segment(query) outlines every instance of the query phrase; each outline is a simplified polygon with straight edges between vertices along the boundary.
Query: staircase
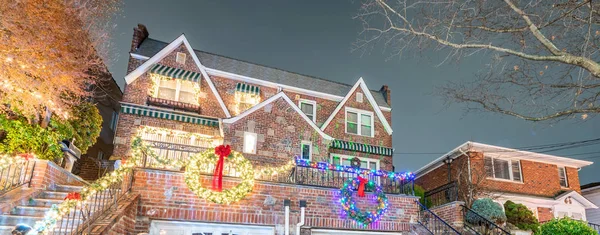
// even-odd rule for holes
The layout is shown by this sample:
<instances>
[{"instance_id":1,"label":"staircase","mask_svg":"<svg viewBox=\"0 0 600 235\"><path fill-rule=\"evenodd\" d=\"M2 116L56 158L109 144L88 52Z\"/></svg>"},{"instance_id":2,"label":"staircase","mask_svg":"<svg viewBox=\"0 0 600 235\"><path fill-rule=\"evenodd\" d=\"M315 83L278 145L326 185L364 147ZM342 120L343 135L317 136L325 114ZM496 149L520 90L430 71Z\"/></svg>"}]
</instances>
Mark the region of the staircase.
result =
<instances>
[{"instance_id":1,"label":"staircase","mask_svg":"<svg viewBox=\"0 0 600 235\"><path fill-rule=\"evenodd\" d=\"M454 234L459 235L462 234L459 232L434 213L427 208L418 201L414 201L419 205L420 209L417 224L411 225L411 234L420 234L443 235L450 235Z\"/></svg>"},{"instance_id":2,"label":"staircase","mask_svg":"<svg viewBox=\"0 0 600 235\"><path fill-rule=\"evenodd\" d=\"M17 224L25 224L31 227L35 226L35 222L43 219L46 212L50 209L53 204L59 204L63 202L68 193L81 191L82 187L80 186L64 185L57 185L52 189L43 191L33 198L30 199L27 203L23 203L15 207L7 214L0 215L0 235L10 234ZM79 212L72 212L70 216L57 223L55 232L51 234L69 234L65 231L70 231L71 228L76 228L80 222L74 215Z\"/></svg>"}]
</instances>

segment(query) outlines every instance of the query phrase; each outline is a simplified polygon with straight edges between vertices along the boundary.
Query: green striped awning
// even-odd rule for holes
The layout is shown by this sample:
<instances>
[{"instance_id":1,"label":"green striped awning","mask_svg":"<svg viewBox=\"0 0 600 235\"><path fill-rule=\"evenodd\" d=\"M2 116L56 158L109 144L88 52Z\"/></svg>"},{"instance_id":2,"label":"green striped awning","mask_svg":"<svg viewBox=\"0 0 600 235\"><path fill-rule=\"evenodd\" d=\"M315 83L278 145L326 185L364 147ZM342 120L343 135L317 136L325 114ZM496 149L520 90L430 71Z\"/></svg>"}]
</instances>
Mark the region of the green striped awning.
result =
<instances>
[{"instance_id":1,"label":"green striped awning","mask_svg":"<svg viewBox=\"0 0 600 235\"><path fill-rule=\"evenodd\" d=\"M121 103L121 112L125 114L132 114L141 116L145 116L157 118L177 121L195 124L210 126L219 126L219 123L217 119L213 119L201 117L190 115L175 113L171 112L157 109L151 107L147 107Z\"/></svg>"},{"instance_id":2,"label":"green striped awning","mask_svg":"<svg viewBox=\"0 0 600 235\"><path fill-rule=\"evenodd\" d=\"M150 71L152 73L161 75L173 78L196 82L198 81L201 75L200 73L185 70L158 64L155 64Z\"/></svg>"},{"instance_id":3,"label":"green striped awning","mask_svg":"<svg viewBox=\"0 0 600 235\"><path fill-rule=\"evenodd\" d=\"M331 143L331 147L334 148L338 149L354 151L380 155L392 156L393 154L393 148L383 147L364 144L351 142L342 140L338 140L336 139Z\"/></svg>"},{"instance_id":4,"label":"green striped awning","mask_svg":"<svg viewBox=\"0 0 600 235\"><path fill-rule=\"evenodd\" d=\"M243 92L255 95L259 95L260 93L260 88L256 86L249 85L244 83L237 83L236 87L236 91Z\"/></svg>"}]
</instances>

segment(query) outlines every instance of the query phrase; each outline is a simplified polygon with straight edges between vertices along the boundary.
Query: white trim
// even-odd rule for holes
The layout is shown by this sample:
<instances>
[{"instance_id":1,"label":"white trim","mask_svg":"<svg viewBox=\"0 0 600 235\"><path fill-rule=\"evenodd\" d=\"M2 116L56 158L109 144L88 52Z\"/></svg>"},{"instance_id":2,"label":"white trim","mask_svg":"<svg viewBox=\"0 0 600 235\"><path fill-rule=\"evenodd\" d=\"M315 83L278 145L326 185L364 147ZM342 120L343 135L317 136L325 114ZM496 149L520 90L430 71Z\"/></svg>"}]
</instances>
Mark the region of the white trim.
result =
<instances>
[{"instance_id":1,"label":"white trim","mask_svg":"<svg viewBox=\"0 0 600 235\"><path fill-rule=\"evenodd\" d=\"M374 117L373 112L372 112L365 110L357 109L349 107L345 107L345 133L348 134L374 138ZM356 122L357 128L357 133L349 133L347 129L348 129L348 120L347 116L348 112L356 113L357 115L357 124ZM370 116L370 120L371 133L368 134L370 135L363 135L361 130L362 122L362 115L366 115Z\"/></svg>"},{"instance_id":2,"label":"white trim","mask_svg":"<svg viewBox=\"0 0 600 235\"><path fill-rule=\"evenodd\" d=\"M314 235L337 235L341 234L354 235L402 235L403 233L390 232L370 231L359 231L343 230L323 229L311 229L311 233Z\"/></svg>"},{"instance_id":3,"label":"white trim","mask_svg":"<svg viewBox=\"0 0 600 235\"><path fill-rule=\"evenodd\" d=\"M371 162L375 162L376 164L376 170L379 170L380 168L380 161L379 159L369 158L362 157L349 155L336 153L329 153L330 158L330 162L333 163L333 159L334 155L340 157L344 158L348 158L350 160L356 157L363 161L363 160L367 162L367 163ZM340 161L340 165L343 165L342 162L341 158ZM370 169L368 164L367 168Z\"/></svg>"},{"instance_id":4,"label":"white trim","mask_svg":"<svg viewBox=\"0 0 600 235\"><path fill-rule=\"evenodd\" d=\"M578 201L580 203L587 209L598 209L598 206L597 206L586 198L577 192L575 191L570 191L570 192L559 195L556 199L556 201L562 201L565 199L563 198L571 197Z\"/></svg>"},{"instance_id":5,"label":"white trim","mask_svg":"<svg viewBox=\"0 0 600 235\"><path fill-rule=\"evenodd\" d=\"M303 160L304 158L303 154L302 156L303 150L303 145L307 145L310 146L309 150L309 154L308 159L304 159L311 161L312 159L313 149L312 142L310 141L302 140L300 146L300 153L299 155Z\"/></svg>"},{"instance_id":6,"label":"white trim","mask_svg":"<svg viewBox=\"0 0 600 235\"><path fill-rule=\"evenodd\" d=\"M561 178L560 173L562 168L562 172L563 170L566 185L565 186L561 185L560 185L562 189L563 188L567 188L569 187L569 183L568 178L567 171L565 166L558 166L558 168L557 166L558 170L559 184L560 182L560 176Z\"/></svg>"},{"instance_id":7,"label":"white trim","mask_svg":"<svg viewBox=\"0 0 600 235\"><path fill-rule=\"evenodd\" d=\"M492 162L492 176L487 176L487 170L486 173L486 177L487 179L516 183L523 183L522 170L521 163L519 160L509 159L496 158L489 156L485 156L484 154L484 169L485 167L485 158L490 158ZM496 177L494 164L494 160L497 160L504 161L508 162L508 171L509 179L499 178ZM513 165L512 165L514 161L518 162L519 166L520 181L516 181L514 180L513 169L512 170Z\"/></svg>"},{"instance_id":8,"label":"white trim","mask_svg":"<svg viewBox=\"0 0 600 235\"><path fill-rule=\"evenodd\" d=\"M262 108L266 105L280 98L283 98L302 118L312 127L325 139L330 140L335 139L326 134L320 129L316 125L312 120L301 111L297 105L293 103L289 97L283 92L279 92L279 93L260 103L247 110L236 116L227 119L223 119L223 123L231 124L236 122L246 116Z\"/></svg>"},{"instance_id":9,"label":"white trim","mask_svg":"<svg viewBox=\"0 0 600 235\"><path fill-rule=\"evenodd\" d=\"M147 60L151 58L149 57L133 53L129 53L132 58L140 60Z\"/></svg>"},{"instance_id":10,"label":"white trim","mask_svg":"<svg viewBox=\"0 0 600 235\"><path fill-rule=\"evenodd\" d=\"M361 77L338 105L334 111L321 127L321 130L325 130L326 128L345 104L346 102L359 86L362 90L367 99L375 111L380 121L383 125L388 135L392 135L392 129L382 112L380 108L376 108L377 104L374 99L362 77Z\"/></svg>"},{"instance_id":11,"label":"white trim","mask_svg":"<svg viewBox=\"0 0 600 235\"><path fill-rule=\"evenodd\" d=\"M223 234L221 233L229 234L229 232L233 230L233 234L247 235L250 234L268 234L270 235L275 234L275 228L272 226L265 226L241 224L217 223L198 222L186 221L176 221L156 220L152 220L150 227L150 235L156 235L160 234L160 230L164 229L166 231L180 231L180 233L166 233L170 235L189 235L200 232L198 230L206 229L210 231L214 234Z\"/></svg>"},{"instance_id":12,"label":"white trim","mask_svg":"<svg viewBox=\"0 0 600 235\"><path fill-rule=\"evenodd\" d=\"M243 145L243 153L255 154L257 153L258 141L258 137L257 133L249 132L244 132ZM246 147L247 141L246 137L248 136L253 136L254 140L253 146L254 145L253 151L246 151Z\"/></svg>"},{"instance_id":13,"label":"white trim","mask_svg":"<svg viewBox=\"0 0 600 235\"><path fill-rule=\"evenodd\" d=\"M207 83L214 94L224 113L227 118L232 117L225 105L223 101L211 80L206 71L204 66L200 62L191 46L183 34L170 43L164 48L147 60L141 65L130 73L125 76L126 85L134 81L140 76L149 70L153 65L157 63L169 54L176 49L183 43L186 47L192 58L196 64Z\"/></svg>"},{"instance_id":14,"label":"white trim","mask_svg":"<svg viewBox=\"0 0 600 235\"><path fill-rule=\"evenodd\" d=\"M313 122L317 123L316 122L317 110L317 102L313 100L303 99L299 99L298 103L298 107L302 110L301 105L302 103L309 104L313 106Z\"/></svg>"}]
</instances>

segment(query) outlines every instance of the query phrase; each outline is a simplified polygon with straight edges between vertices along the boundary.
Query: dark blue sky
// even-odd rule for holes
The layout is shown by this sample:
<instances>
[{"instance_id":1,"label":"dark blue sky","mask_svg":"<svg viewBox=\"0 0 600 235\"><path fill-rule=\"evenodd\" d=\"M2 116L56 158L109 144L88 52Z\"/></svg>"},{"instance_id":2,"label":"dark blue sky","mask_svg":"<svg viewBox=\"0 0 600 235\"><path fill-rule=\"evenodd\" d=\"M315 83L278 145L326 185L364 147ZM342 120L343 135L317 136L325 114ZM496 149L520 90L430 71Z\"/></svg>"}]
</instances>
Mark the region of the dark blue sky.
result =
<instances>
[{"instance_id":1,"label":"dark blue sky","mask_svg":"<svg viewBox=\"0 0 600 235\"><path fill-rule=\"evenodd\" d=\"M600 137L600 123L597 118L586 121L568 121L556 124L529 122L510 117L487 113L465 113L461 105L447 106L439 96L435 96L435 89L451 81L465 81L474 79L474 73L479 70L489 61L485 54L476 55L456 63L438 65L446 55L439 52L390 58L379 47L364 54L351 52L352 43L356 40L361 29L360 22L351 18L357 13L360 3L356 1L223 1L194 1L126 0L122 15L118 20L114 40L116 55L110 69L119 85L123 86L133 27L140 23L147 25L151 38L169 42L184 33L194 48L256 63L345 83L352 84L360 77L364 78L371 89L378 89L385 83L392 89L393 122L395 155L394 162L397 170L416 170L442 154L411 154L416 153L444 153L469 140L507 147L529 146L591 139ZM595 164L580 171L581 184L600 180L600 164ZM600 151L600 144L550 153L564 156L574 154ZM600 153L573 156L573 158L600 161Z\"/></svg>"}]
</instances>

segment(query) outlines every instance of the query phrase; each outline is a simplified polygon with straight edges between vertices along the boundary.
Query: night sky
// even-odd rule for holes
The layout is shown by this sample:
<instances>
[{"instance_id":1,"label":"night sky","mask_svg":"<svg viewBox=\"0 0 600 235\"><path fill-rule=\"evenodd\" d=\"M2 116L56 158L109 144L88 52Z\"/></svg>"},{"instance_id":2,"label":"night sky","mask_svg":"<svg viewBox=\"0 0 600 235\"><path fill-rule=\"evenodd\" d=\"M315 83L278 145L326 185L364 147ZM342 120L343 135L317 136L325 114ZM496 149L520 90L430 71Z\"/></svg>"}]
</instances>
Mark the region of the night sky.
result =
<instances>
[{"instance_id":1,"label":"night sky","mask_svg":"<svg viewBox=\"0 0 600 235\"><path fill-rule=\"evenodd\" d=\"M118 19L114 40L115 59L109 66L118 84L123 87L133 29L139 22L146 25L152 38L169 43L184 32L193 48L269 66L349 84L353 84L362 76L370 88L377 90L386 83L392 91L394 160L397 171L414 171L468 140L507 147L518 147L586 140L600 137L600 121L596 118L556 123L534 123L498 114L478 112L466 113L462 105L446 105L443 99L435 94L437 88L451 81L468 81L474 79L474 74L490 61L486 54L478 54L454 63L439 65L446 55L441 52L429 52L417 55L413 54L390 58L381 47L370 50L365 54L351 51L362 27L359 21L353 19L361 3L357 1L190 1L126 0L122 14ZM549 153L557 155L600 162L600 144ZM580 170L581 184L600 181L600 163Z\"/></svg>"}]
</instances>

